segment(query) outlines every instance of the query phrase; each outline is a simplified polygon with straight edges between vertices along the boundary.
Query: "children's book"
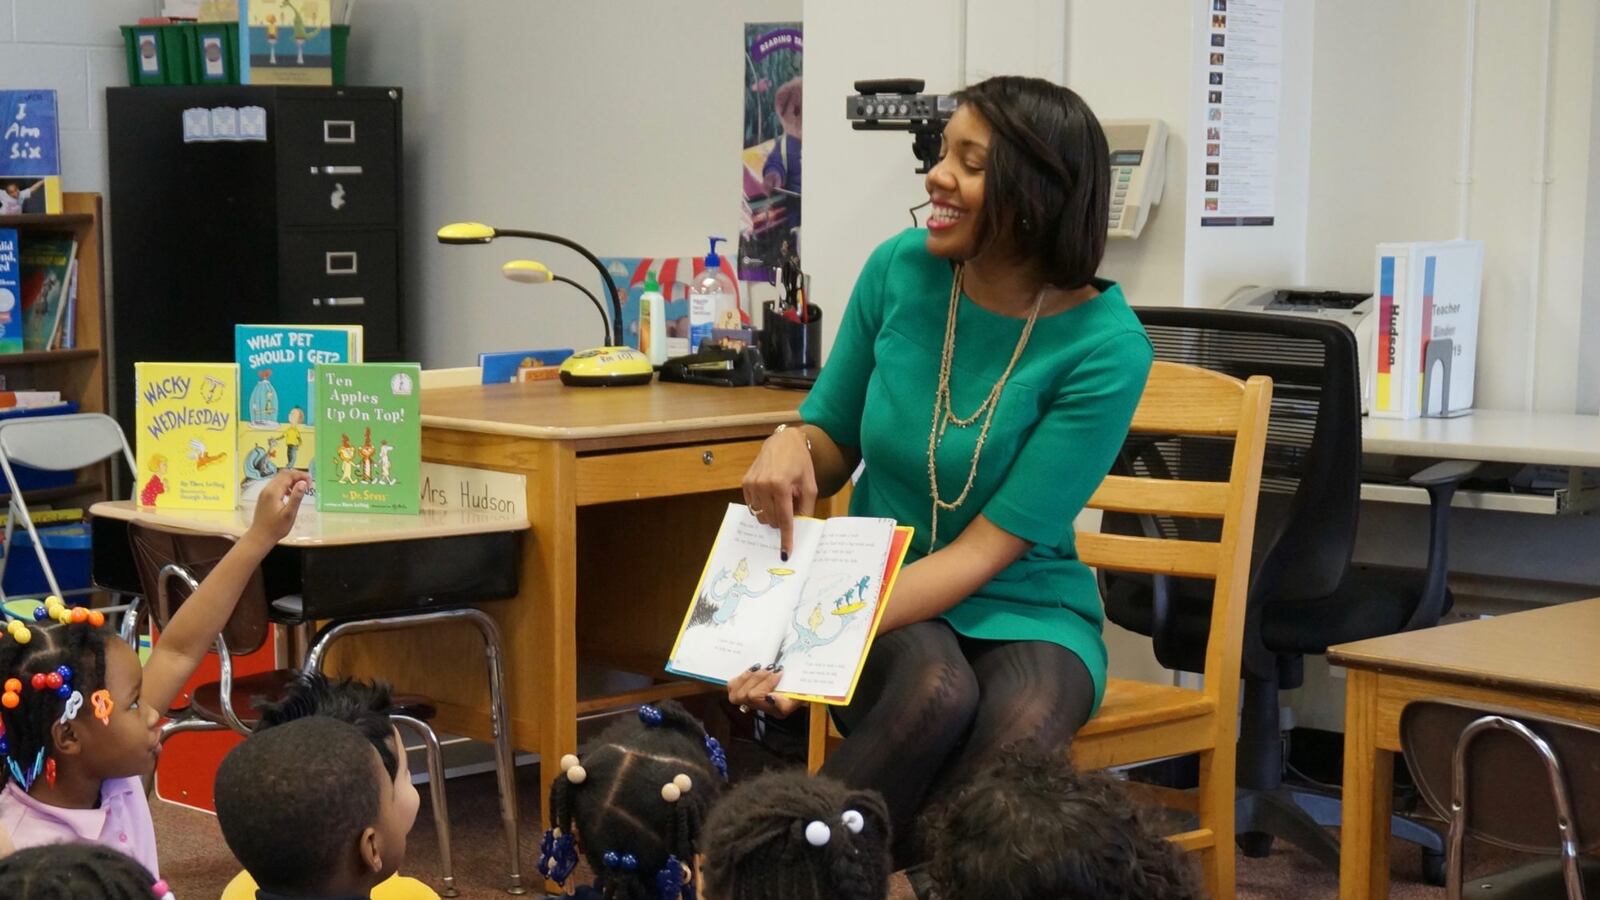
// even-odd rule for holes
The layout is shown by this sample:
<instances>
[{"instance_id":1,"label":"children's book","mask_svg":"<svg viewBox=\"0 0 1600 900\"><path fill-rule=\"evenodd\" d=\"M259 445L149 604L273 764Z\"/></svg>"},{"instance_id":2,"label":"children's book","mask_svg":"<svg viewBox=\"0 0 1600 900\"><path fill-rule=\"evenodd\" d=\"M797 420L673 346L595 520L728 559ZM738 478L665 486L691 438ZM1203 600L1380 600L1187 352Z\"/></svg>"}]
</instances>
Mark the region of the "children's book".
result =
<instances>
[{"instance_id":1,"label":"children's book","mask_svg":"<svg viewBox=\"0 0 1600 900\"><path fill-rule=\"evenodd\" d=\"M332 24L329 0L239 0L240 41L239 46L241 84L302 85L332 85Z\"/></svg>"},{"instance_id":2,"label":"children's book","mask_svg":"<svg viewBox=\"0 0 1600 900\"><path fill-rule=\"evenodd\" d=\"M797 517L788 561L780 558L779 531L758 522L745 505L730 504L666 667L672 673L723 684L753 664L781 664L785 669L777 691L787 696L840 706L849 702L908 547L912 529L881 518L839 517L823 520Z\"/></svg>"},{"instance_id":3,"label":"children's book","mask_svg":"<svg viewBox=\"0 0 1600 900\"><path fill-rule=\"evenodd\" d=\"M24 349L30 351L49 349L54 342L65 305L72 265L76 251L76 241L68 236L25 241L20 247L21 281L21 302Z\"/></svg>"},{"instance_id":4,"label":"children's book","mask_svg":"<svg viewBox=\"0 0 1600 900\"><path fill-rule=\"evenodd\" d=\"M62 324L59 330L56 345L59 349L74 349L76 345L76 321L78 293L81 273L81 259L74 258L68 282L67 298L62 315Z\"/></svg>"},{"instance_id":5,"label":"children's book","mask_svg":"<svg viewBox=\"0 0 1600 900\"><path fill-rule=\"evenodd\" d=\"M0 228L0 354L22 352L23 346L20 300L20 266L17 229Z\"/></svg>"},{"instance_id":6,"label":"children's book","mask_svg":"<svg viewBox=\"0 0 1600 900\"><path fill-rule=\"evenodd\" d=\"M320 442L313 469L318 511L417 514L420 509L420 366L416 364L325 364L315 367L316 429Z\"/></svg>"},{"instance_id":7,"label":"children's book","mask_svg":"<svg viewBox=\"0 0 1600 900\"><path fill-rule=\"evenodd\" d=\"M50 90L0 90L0 215L39 214L57 214L64 211L61 187L61 165L56 91Z\"/></svg>"},{"instance_id":8,"label":"children's book","mask_svg":"<svg viewBox=\"0 0 1600 900\"><path fill-rule=\"evenodd\" d=\"M312 389L316 364L359 363L363 357L363 328L358 325L235 325L235 353L242 380L238 411L240 430L238 476L247 496L282 468L309 469L317 451L315 393Z\"/></svg>"},{"instance_id":9,"label":"children's book","mask_svg":"<svg viewBox=\"0 0 1600 900\"><path fill-rule=\"evenodd\" d=\"M236 364L139 362L135 364L136 448L138 501L142 505L160 508L235 509L239 497L233 460L237 445L238 369Z\"/></svg>"},{"instance_id":10,"label":"children's book","mask_svg":"<svg viewBox=\"0 0 1600 900\"><path fill-rule=\"evenodd\" d=\"M554 366L558 366L574 353L572 348L553 348L549 349L479 353L479 365L482 372L481 383L485 385L511 383L528 380L523 370Z\"/></svg>"}]
</instances>

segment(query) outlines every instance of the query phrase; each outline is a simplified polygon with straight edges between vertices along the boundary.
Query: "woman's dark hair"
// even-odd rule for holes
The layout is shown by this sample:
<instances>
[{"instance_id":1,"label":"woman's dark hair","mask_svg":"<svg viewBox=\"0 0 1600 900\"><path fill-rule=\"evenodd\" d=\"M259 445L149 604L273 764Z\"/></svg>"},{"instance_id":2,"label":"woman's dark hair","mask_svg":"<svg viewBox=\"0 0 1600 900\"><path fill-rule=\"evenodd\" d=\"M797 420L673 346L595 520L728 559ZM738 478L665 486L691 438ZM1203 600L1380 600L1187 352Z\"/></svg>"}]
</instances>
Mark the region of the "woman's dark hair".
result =
<instances>
[{"instance_id":1,"label":"woman's dark hair","mask_svg":"<svg viewBox=\"0 0 1600 900\"><path fill-rule=\"evenodd\" d=\"M257 704L262 718L257 731L315 715L330 717L353 725L367 738L377 751L391 780L397 776L399 761L393 744L394 726L390 717L394 710L390 685L382 681L362 681L350 678L330 680L321 672L297 672L279 702Z\"/></svg>"},{"instance_id":2,"label":"woman's dark hair","mask_svg":"<svg viewBox=\"0 0 1600 900\"><path fill-rule=\"evenodd\" d=\"M794 770L764 774L739 785L718 804L707 821L703 839L705 886L717 900L881 900L887 896L891 868L889 819L884 802L875 792L850 790L834 780Z\"/></svg>"},{"instance_id":3,"label":"woman's dark hair","mask_svg":"<svg viewBox=\"0 0 1600 900\"><path fill-rule=\"evenodd\" d=\"M89 896L103 900L156 900L152 890L156 879L131 857L103 845L87 843L66 843L32 847L0 859L0 886L9 900L78 900Z\"/></svg>"},{"instance_id":4,"label":"woman's dark hair","mask_svg":"<svg viewBox=\"0 0 1600 900\"><path fill-rule=\"evenodd\" d=\"M16 708L0 708L5 754L24 773L32 774L33 766L42 749L45 759L53 753L52 727L62 716L68 700L53 689L35 690L30 683L33 674L55 672L65 664L72 672L71 687L85 698L79 716L90 715L89 698L93 692L105 687L105 662L107 630L84 623L67 624L35 622L24 624L31 636L28 643L18 643L12 635L0 636L0 682L15 677L23 683ZM10 767L0 758L0 785L13 778Z\"/></svg>"},{"instance_id":5,"label":"woman's dark hair","mask_svg":"<svg viewBox=\"0 0 1600 900\"><path fill-rule=\"evenodd\" d=\"M960 104L978 113L990 126L992 134L985 171L983 207L977 224L981 250L999 243L1012 248L1020 257L1037 262L1047 283L1070 290L1088 284L1098 269L1105 247L1111 182L1108 143L1098 120L1085 102L1074 91L1039 78L998 75L956 93Z\"/></svg>"},{"instance_id":6,"label":"woman's dark hair","mask_svg":"<svg viewBox=\"0 0 1600 900\"><path fill-rule=\"evenodd\" d=\"M1061 751L1025 749L1009 751L970 781L934 814L930 834L930 875L941 897L981 900L1196 900L1204 896L1181 852L1150 829L1139 806L1108 775L1076 773Z\"/></svg>"},{"instance_id":7,"label":"woman's dark hair","mask_svg":"<svg viewBox=\"0 0 1600 900\"><path fill-rule=\"evenodd\" d=\"M677 900L677 892L665 886L679 876L679 865L692 865L704 818L725 784L725 760L720 747L699 722L675 701L641 707L638 715L610 726L574 767L572 758L564 759L552 782L550 793L552 817L548 843L558 834L573 835L595 876L595 887L608 900Z\"/></svg>"}]
</instances>

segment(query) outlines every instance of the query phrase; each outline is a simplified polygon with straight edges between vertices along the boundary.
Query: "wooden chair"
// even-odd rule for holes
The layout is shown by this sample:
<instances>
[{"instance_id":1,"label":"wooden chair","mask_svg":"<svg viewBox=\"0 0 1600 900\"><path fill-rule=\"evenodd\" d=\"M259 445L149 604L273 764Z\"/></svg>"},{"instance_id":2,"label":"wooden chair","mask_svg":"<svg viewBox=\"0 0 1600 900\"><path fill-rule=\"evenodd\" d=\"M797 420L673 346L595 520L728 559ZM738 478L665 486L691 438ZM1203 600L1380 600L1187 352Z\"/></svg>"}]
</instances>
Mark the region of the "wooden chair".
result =
<instances>
[{"instance_id":1,"label":"wooden chair","mask_svg":"<svg viewBox=\"0 0 1600 900\"><path fill-rule=\"evenodd\" d=\"M1271 379L1257 375L1244 382L1202 368L1156 361L1129 431L1134 434L1210 436L1233 439L1231 477L1226 483L1108 476L1087 505L1097 510L1221 520L1220 540L1212 542L1077 532L1078 557L1094 568L1211 579L1215 589L1202 690L1110 678L1100 712L1075 737L1069 750L1073 760L1083 770L1128 765L1188 754L1200 756L1199 790L1193 793L1129 785L1141 798L1198 815L1198 827L1169 838L1185 850L1200 851L1208 890L1213 900L1230 900L1234 895L1235 754L1241 654L1254 527L1271 393ZM812 705L810 767L819 768L829 742L838 739L824 706Z\"/></svg>"}]
</instances>

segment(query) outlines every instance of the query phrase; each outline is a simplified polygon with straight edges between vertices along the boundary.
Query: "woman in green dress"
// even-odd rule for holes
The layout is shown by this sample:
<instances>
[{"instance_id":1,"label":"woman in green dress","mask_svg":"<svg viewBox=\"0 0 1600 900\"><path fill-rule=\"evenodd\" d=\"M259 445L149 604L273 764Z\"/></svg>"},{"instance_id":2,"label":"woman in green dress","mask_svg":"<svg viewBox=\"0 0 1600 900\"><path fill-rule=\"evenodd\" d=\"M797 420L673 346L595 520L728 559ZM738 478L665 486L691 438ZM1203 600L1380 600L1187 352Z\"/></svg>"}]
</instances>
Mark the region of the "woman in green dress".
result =
<instances>
[{"instance_id":1,"label":"woman in green dress","mask_svg":"<svg viewBox=\"0 0 1600 900\"><path fill-rule=\"evenodd\" d=\"M887 517L915 527L915 538L851 704L835 714L845 740L822 770L854 787L877 789L886 797L897 835L897 863L916 862L912 824L922 806L1009 745L1031 741L1064 748L1101 702L1107 665L1097 581L1075 552L1073 524L1123 443L1152 361L1152 346L1117 284L1095 277L1104 249L1113 183L1105 134L1083 99L1067 89L1039 79L998 76L966 89L944 133L940 161L925 179L932 206L926 229L911 229L878 246L859 275L826 367L800 410L803 427L781 429L767 440L742 483L745 500L758 520L779 530L787 553L794 514L809 515L817 498L837 492L864 462L851 502L851 514ZM795 711L795 702L770 695L782 673L755 669L729 683L731 702L778 718Z\"/></svg>"}]
</instances>

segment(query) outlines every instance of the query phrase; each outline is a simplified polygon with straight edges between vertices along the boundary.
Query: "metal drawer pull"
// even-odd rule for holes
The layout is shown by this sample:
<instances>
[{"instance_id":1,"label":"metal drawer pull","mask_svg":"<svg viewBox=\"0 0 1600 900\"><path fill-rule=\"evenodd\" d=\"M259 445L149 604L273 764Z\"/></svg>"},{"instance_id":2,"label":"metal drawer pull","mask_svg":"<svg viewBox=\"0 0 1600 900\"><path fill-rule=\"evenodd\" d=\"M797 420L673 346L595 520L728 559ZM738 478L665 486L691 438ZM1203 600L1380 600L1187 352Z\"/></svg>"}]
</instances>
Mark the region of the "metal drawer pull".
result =
<instances>
[{"instance_id":1,"label":"metal drawer pull","mask_svg":"<svg viewBox=\"0 0 1600 900\"><path fill-rule=\"evenodd\" d=\"M358 253L353 251L342 251L340 252L326 252L325 257L325 273L329 275L353 275L358 273Z\"/></svg>"},{"instance_id":2,"label":"metal drawer pull","mask_svg":"<svg viewBox=\"0 0 1600 900\"><path fill-rule=\"evenodd\" d=\"M325 120L323 124L324 142L330 144L356 144L356 132L354 120Z\"/></svg>"},{"instance_id":3,"label":"metal drawer pull","mask_svg":"<svg viewBox=\"0 0 1600 900\"><path fill-rule=\"evenodd\" d=\"M714 452L709 450L703 452L702 459L703 464L709 466L714 463Z\"/></svg>"},{"instance_id":4,"label":"metal drawer pull","mask_svg":"<svg viewBox=\"0 0 1600 900\"><path fill-rule=\"evenodd\" d=\"M364 306L366 301L364 297L331 297L327 298L312 298L312 306L345 307L351 307Z\"/></svg>"},{"instance_id":5,"label":"metal drawer pull","mask_svg":"<svg viewBox=\"0 0 1600 900\"><path fill-rule=\"evenodd\" d=\"M345 165L343 166L327 166L321 167L321 173L328 175L359 175L363 174L363 167L358 165ZM313 167L313 173L317 173L317 169Z\"/></svg>"}]
</instances>

